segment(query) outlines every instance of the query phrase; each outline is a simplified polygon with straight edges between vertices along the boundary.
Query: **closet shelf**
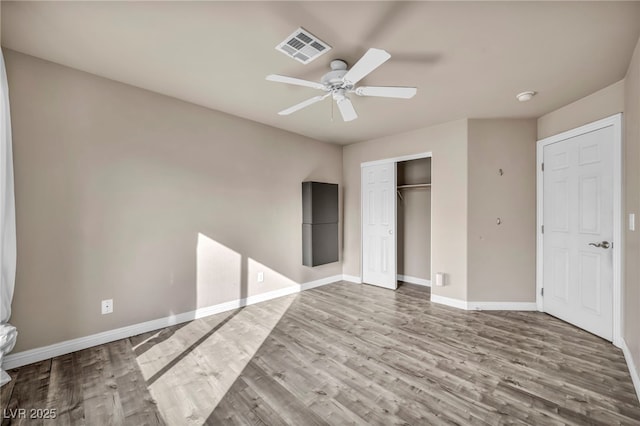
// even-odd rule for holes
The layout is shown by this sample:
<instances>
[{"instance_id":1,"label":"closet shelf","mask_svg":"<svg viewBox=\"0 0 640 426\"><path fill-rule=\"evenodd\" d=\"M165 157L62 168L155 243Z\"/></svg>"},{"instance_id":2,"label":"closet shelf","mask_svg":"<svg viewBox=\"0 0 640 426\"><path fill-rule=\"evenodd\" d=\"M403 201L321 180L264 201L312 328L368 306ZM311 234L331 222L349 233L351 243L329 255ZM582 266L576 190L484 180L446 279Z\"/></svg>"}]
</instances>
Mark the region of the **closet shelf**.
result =
<instances>
[{"instance_id":1,"label":"closet shelf","mask_svg":"<svg viewBox=\"0 0 640 426\"><path fill-rule=\"evenodd\" d=\"M429 187L432 185L430 184L410 184L408 185L401 185L397 186L398 191L399 190L403 189L418 188L424 188Z\"/></svg>"}]
</instances>

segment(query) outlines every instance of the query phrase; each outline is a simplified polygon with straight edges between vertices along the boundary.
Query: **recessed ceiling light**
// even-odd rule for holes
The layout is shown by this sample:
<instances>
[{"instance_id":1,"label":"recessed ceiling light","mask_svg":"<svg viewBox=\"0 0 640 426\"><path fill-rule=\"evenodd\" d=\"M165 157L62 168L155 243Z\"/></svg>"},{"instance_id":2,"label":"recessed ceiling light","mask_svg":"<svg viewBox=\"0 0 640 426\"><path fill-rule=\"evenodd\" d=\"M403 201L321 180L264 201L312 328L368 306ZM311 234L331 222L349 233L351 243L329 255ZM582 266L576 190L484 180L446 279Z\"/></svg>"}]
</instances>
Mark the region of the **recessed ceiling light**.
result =
<instances>
[{"instance_id":1,"label":"recessed ceiling light","mask_svg":"<svg viewBox=\"0 0 640 426\"><path fill-rule=\"evenodd\" d=\"M525 102L531 100L536 94L536 92L534 91L526 91L516 95L516 98L521 102Z\"/></svg>"}]
</instances>

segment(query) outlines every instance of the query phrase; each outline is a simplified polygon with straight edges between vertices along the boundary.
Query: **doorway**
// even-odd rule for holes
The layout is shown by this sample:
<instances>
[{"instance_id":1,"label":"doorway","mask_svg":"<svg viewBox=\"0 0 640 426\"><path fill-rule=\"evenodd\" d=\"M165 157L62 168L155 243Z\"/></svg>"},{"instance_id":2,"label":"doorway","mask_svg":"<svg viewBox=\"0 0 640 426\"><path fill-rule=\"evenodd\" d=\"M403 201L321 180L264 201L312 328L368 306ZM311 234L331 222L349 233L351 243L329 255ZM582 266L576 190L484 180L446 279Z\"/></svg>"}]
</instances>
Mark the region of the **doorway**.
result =
<instances>
[{"instance_id":1,"label":"doorway","mask_svg":"<svg viewBox=\"0 0 640 426\"><path fill-rule=\"evenodd\" d=\"M538 233L537 246L537 301L539 309L614 343L620 345L621 285L621 113L614 116L538 141L537 152L538 161L537 198Z\"/></svg>"},{"instance_id":2,"label":"doorway","mask_svg":"<svg viewBox=\"0 0 640 426\"><path fill-rule=\"evenodd\" d=\"M431 157L397 162L397 280L401 282L430 286L431 268Z\"/></svg>"},{"instance_id":3,"label":"doorway","mask_svg":"<svg viewBox=\"0 0 640 426\"><path fill-rule=\"evenodd\" d=\"M398 279L424 285L429 285L431 259L430 224L431 153L424 153L361 164L361 233L361 274L363 282L391 289L397 289ZM423 203L425 194L430 198Z\"/></svg>"}]
</instances>

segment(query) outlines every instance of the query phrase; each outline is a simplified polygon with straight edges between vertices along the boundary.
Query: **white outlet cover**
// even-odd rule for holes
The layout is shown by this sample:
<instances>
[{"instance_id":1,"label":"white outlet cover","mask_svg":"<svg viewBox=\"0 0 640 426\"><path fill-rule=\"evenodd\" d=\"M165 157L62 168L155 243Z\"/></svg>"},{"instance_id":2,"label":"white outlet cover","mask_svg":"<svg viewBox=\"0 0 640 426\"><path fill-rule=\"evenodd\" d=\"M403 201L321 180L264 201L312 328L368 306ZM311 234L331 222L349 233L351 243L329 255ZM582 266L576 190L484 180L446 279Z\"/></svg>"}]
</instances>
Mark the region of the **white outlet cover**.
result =
<instances>
[{"instance_id":1,"label":"white outlet cover","mask_svg":"<svg viewBox=\"0 0 640 426\"><path fill-rule=\"evenodd\" d=\"M257 277L257 281L260 282L264 282L264 273L262 272L258 272Z\"/></svg>"},{"instance_id":2,"label":"white outlet cover","mask_svg":"<svg viewBox=\"0 0 640 426\"><path fill-rule=\"evenodd\" d=\"M113 299L106 299L108 300L103 300L101 304L101 312L104 316L104 314L109 314L113 312Z\"/></svg>"},{"instance_id":3,"label":"white outlet cover","mask_svg":"<svg viewBox=\"0 0 640 426\"><path fill-rule=\"evenodd\" d=\"M634 213L630 213L629 216L629 222L628 226L630 231L635 231L635 215Z\"/></svg>"}]
</instances>

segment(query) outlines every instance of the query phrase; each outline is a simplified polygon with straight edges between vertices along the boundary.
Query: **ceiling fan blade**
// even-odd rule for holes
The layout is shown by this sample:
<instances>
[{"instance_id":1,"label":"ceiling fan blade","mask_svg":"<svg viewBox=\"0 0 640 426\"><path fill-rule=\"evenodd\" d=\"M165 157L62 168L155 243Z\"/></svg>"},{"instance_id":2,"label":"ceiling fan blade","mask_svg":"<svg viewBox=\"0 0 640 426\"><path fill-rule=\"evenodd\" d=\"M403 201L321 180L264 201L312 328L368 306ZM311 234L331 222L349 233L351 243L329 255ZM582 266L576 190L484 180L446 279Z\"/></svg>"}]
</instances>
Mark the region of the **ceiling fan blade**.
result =
<instances>
[{"instance_id":1,"label":"ceiling fan blade","mask_svg":"<svg viewBox=\"0 0 640 426\"><path fill-rule=\"evenodd\" d=\"M288 115L299 110L318 102L324 99L330 95L330 92L325 95L321 95L313 97L286 109L279 112L278 115Z\"/></svg>"},{"instance_id":2,"label":"ceiling fan blade","mask_svg":"<svg viewBox=\"0 0 640 426\"><path fill-rule=\"evenodd\" d=\"M343 119L346 122L354 120L359 117L358 116L349 98L345 97L338 100L337 103L339 109Z\"/></svg>"},{"instance_id":3,"label":"ceiling fan blade","mask_svg":"<svg viewBox=\"0 0 640 426\"><path fill-rule=\"evenodd\" d=\"M271 74L266 77L266 80L302 86L309 87L316 89L324 90L325 86L321 83L304 80L286 76Z\"/></svg>"},{"instance_id":4,"label":"ceiling fan blade","mask_svg":"<svg viewBox=\"0 0 640 426\"><path fill-rule=\"evenodd\" d=\"M399 98L408 99L413 97L417 92L417 88L413 87L387 87L365 86L361 86L354 91L357 95L362 96L371 96L380 97Z\"/></svg>"},{"instance_id":5,"label":"ceiling fan blade","mask_svg":"<svg viewBox=\"0 0 640 426\"><path fill-rule=\"evenodd\" d=\"M391 56L389 53L383 50L374 48L370 48L363 56L344 76L343 80L351 84L355 84L382 64L388 60Z\"/></svg>"}]
</instances>

